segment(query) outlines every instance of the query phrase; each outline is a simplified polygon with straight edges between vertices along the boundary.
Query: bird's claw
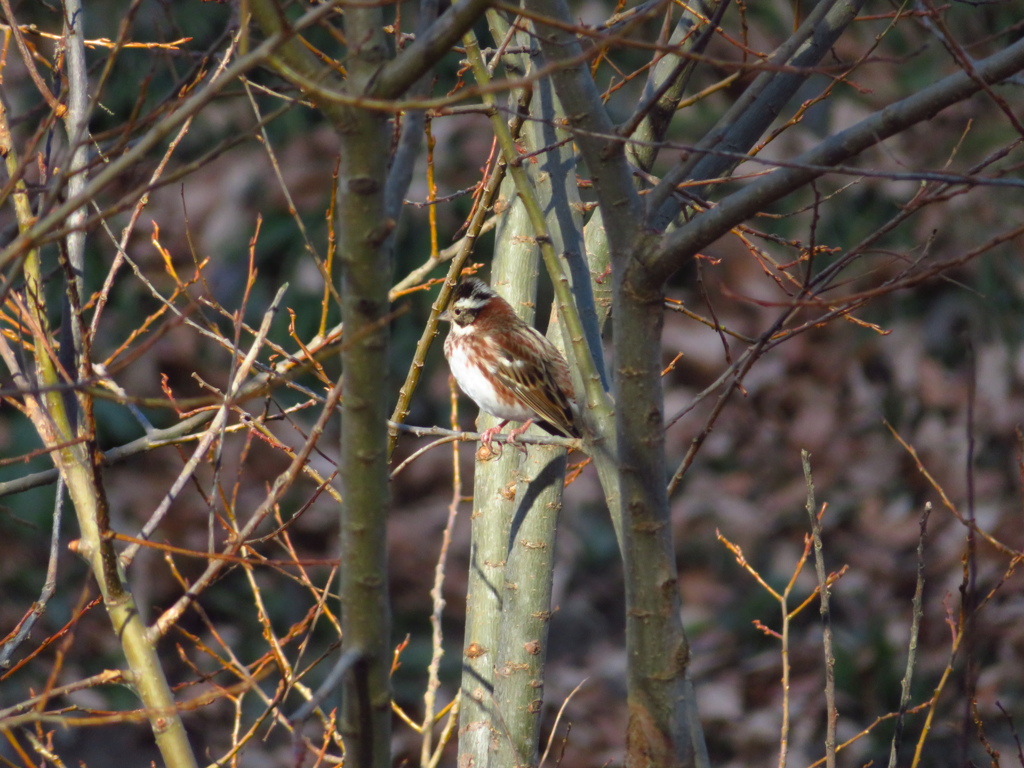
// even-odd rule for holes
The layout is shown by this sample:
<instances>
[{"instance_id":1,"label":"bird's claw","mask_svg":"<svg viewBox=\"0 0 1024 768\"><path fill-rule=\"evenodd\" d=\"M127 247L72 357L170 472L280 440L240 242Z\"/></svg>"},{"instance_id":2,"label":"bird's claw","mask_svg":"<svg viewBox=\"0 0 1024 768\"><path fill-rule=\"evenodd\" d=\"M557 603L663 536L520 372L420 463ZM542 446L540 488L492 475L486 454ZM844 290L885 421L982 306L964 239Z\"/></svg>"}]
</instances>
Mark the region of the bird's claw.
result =
<instances>
[{"instance_id":1,"label":"bird's claw","mask_svg":"<svg viewBox=\"0 0 1024 768\"><path fill-rule=\"evenodd\" d=\"M529 427L532 423L532 420L529 420L520 427L511 429L508 435L507 442L526 455L528 451L526 446L518 442L517 438L523 434Z\"/></svg>"},{"instance_id":2,"label":"bird's claw","mask_svg":"<svg viewBox=\"0 0 1024 768\"><path fill-rule=\"evenodd\" d=\"M503 450L500 443L496 447L493 441L495 437L508 422L505 421L498 425L487 429L480 433L480 447L477 452L477 460L484 461L500 456ZM511 429L508 434L506 442L526 455L529 449L517 440L532 424L532 420L528 420L520 427Z\"/></svg>"},{"instance_id":3,"label":"bird's claw","mask_svg":"<svg viewBox=\"0 0 1024 768\"><path fill-rule=\"evenodd\" d=\"M496 451L493 442L495 435L499 433L504 424L503 424L489 428L483 431L480 436L480 447L477 452L477 459L480 461L486 461L492 458L496 458L502 454L500 443Z\"/></svg>"}]
</instances>

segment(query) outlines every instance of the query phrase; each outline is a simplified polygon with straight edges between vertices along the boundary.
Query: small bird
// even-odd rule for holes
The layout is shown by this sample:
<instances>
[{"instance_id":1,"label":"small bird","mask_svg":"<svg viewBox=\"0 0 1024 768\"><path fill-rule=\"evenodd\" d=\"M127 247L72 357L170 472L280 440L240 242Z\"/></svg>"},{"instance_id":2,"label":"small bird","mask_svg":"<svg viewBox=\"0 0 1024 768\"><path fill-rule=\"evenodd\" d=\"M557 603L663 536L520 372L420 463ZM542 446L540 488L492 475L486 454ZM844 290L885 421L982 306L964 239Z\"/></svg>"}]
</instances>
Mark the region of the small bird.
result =
<instances>
[{"instance_id":1,"label":"small bird","mask_svg":"<svg viewBox=\"0 0 1024 768\"><path fill-rule=\"evenodd\" d=\"M525 422L509 432L509 442L513 443L535 421L551 434L579 438L573 405L575 396L567 362L550 341L516 315L512 307L489 286L477 278L467 277L454 289L448 308L440 317L452 325L444 345L445 356L460 388L486 412L502 420L501 424L483 431L480 442L490 451L492 438L510 421Z\"/></svg>"}]
</instances>

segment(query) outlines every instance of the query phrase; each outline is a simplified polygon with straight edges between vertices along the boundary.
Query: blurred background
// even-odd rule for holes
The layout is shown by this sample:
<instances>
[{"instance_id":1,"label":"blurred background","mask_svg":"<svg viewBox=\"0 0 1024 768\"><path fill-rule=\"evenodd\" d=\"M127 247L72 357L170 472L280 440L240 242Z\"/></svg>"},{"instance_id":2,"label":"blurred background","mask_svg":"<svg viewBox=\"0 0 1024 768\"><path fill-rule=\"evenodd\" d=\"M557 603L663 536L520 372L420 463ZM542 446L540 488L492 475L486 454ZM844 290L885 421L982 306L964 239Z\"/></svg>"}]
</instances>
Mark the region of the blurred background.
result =
<instances>
[{"instance_id":1,"label":"blurred background","mask_svg":"<svg viewBox=\"0 0 1024 768\"><path fill-rule=\"evenodd\" d=\"M718 537L738 545L752 568L777 591L794 579L790 611L816 588L812 560L797 573L810 527L801 451L809 451L828 571L846 570L832 588L840 743L874 727L841 753L843 766L886 763L894 718L906 662L923 511L932 505L924 548L924 599L911 702L924 702L952 666L924 748L926 766L961 766L965 740L1004 752L1004 765L1022 763L1018 738L1024 717L1024 597L1017 567L1023 545L1020 424L1024 415L1024 276L1019 237L990 242L1020 222L1020 190L992 186L924 188L916 179L836 174L818 186L819 199L796 194L719 242L673 276L663 341L669 466L675 471L716 405L718 389L705 395L737 353L775 321L784 300L777 267L797 257L796 241L822 246L813 267L823 270L876 234L836 285L836 301L877 290L856 312L782 340L756 362L672 494L679 575L698 700L715 766L777 765L784 691L780 640L755 624L781 631L780 607ZM185 401L228 386L232 352L210 336L160 310L162 295L196 323L247 349L251 339L231 314L256 327L278 287L289 284L262 363L271 365L339 322L317 261L328 262L336 139L324 118L259 68L199 112L145 206L124 250L134 264L115 273L93 353L130 397ZM568 696L550 759L567 768L620 764L625 718L621 564L615 538L593 469L572 453L573 476L561 520L545 701L550 723ZM177 44L174 48L122 49L108 73L109 47L90 48L92 78L105 77L90 126L96 155L121 152L174 107L181 92L224 54L236 11L229 3L96 0L87 4L86 36L115 39L125 23L131 40ZM340 371L328 355L320 374L305 373L244 406L267 417L268 434L235 431L177 499L153 540L205 552L212 508L245 516L259 506L318 415L317 407L287 412L322 397ZM917 17L894 22L885 4L854 25L833 52L836 60L865 63L761 150L761 158L782 161L956 68L933 28ZM419 456L395 479L389 519L394 642L407 641L393 677L396 702L417 719L431 653L429 592L452 497L453 453L449 445ZM308 475L293 484L262 533L292 521L265 554L309 562L305 569L255 569L266 618L280 635L302 625L301 662L311 688L326 675L337 632L327 619L301 624L335 574L337 502ZM77 536L73 514L65 511L56 593L16 660L39 653L0 680L0 707L123 663L83 564L65 545ZM398 231L396 280L428 261L432 234L442 250L457 239L492 144L485 115L455 108L431 115L433 189L422 156ZM209 589L160 646L181 695L239 682L225 671L236 664L256 674L269 649L248 576L235 568ZM1020 140L994 100L978 96L864 155L859 167L897 173L932 169L965 174L978 164L1019 180ZM694 94L741 74L680 113L663 157L666 168L727 109L750 78L736 34L754 51L771 51L808 10L798 4L762 4L730 12L690 86ZM0 637L13 630L37 598L45 576L55 489L48 484L3 496L0 512ZM788 641L789 765L813 765L824 753L822 626L814 602L792 617ZM160 502L194 447L186 443L141 453L110 466L103 474L115 529L133 536ZM83 765L140 764L157 759L145 724L56 729L51 737L56 752ZM468 504L462 504L446 569L441 698L449 702L458 689L469 534ZM144 548L129 576L150 620L171 605L204 561ZM214 759L228 750L236 722L252 723L268 705L256 696L221 699L184 718L200 753ZM989 53L1020 33L1014 3L951 7L941 18L961 40ZM27 147L48 109L9 43L0 91L17 147ZM6 400L0 407L0 483L51 467L28 420ZM396 299L391 369L381 379L397 395L437 289L424 285ZM446 427L452 419L449 376L436 340L408 423ZM43 73L54 57L60 14L49 3L13 2ZM86 284L92 293L108 278L128 209L89 232ZM143 436L144 426L126 405L113 399L96 404L102 448L109 450ZM290 737L267 724L243 754L245 766L289 765ZM101 209L136 200L168 141L94 202ZM976 593L984 602L968 641L951 657L968 551ZM938 264L974 253L979 256L899 292L879 289L916 260ZM68 696L69 703L98 711L134 706L132 696L109 686ZM607 78L643 65L650 52L625 46L604 57L599 72ZM333 473L339 424L333 419L309 462L323 479ZM419 736L398 725L395 764L414 764ZM609 97L621 120L636 104L642 76ZM138 407L155 428L176 424L180 415L149 400ZM457 52L437 74L436 94L450 91L460 78ZM577 8L584 23L599 23L616 9L592 1ZM472 446L457 449L466 495L471 494ZM963 519L971 518L1007 550L978 537L972 549ZM0 209L0 228L9 242L17 227L9 204ZM457 423L472 429L476 406L460 397ZM918 738L926 712L908 719L905 753ZM402 436L395 465L428 441ZM942 199L901 219L918 192ZM59 130L33 149L59 158ZM486 266L492 244L484 237L470 260ZM59 292L56 249L43 251ZM805 99L820 95L828 77L810 81ZM712 313L731 336L695 319ZM749 161L735 175L763 172L764 164ZM327 33L314 29L311 39L331 51ZM284 107L259 134L253 123ZM32 161L25 177L44 185ZM963 681L975 680L973 710Z\"/></svg>"}]
</instances>

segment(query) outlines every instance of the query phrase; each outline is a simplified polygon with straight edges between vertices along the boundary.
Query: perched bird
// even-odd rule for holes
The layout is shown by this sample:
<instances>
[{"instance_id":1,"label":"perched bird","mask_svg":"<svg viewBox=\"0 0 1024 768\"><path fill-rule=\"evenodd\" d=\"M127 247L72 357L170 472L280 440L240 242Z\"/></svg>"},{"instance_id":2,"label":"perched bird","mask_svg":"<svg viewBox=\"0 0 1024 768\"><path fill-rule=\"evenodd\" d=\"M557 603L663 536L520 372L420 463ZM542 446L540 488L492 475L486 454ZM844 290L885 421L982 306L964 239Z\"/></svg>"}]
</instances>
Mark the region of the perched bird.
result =
<instances>
[{"instance_id":1,"label":"perched bird","mask_svg":"<svg viewBox=\"0 0 1024 768\"><path fill-rule=\"evenodd\" d=\"M509 431L509 442L513 442L535 421L551 434L579 438L580 434L575 424L574 401L575 395L566 361L556 348L542 334L519 318L511 306L483 281L471 277L463 279L454 290L448 307L440 319L451 322L451 329L444 345L444 352L459 387L486 412L503 420L500 424L484 431L481 436L482 444L490 450L493 437L510 421L524 422L522 426Z\"/></svg>"}]
</instances>

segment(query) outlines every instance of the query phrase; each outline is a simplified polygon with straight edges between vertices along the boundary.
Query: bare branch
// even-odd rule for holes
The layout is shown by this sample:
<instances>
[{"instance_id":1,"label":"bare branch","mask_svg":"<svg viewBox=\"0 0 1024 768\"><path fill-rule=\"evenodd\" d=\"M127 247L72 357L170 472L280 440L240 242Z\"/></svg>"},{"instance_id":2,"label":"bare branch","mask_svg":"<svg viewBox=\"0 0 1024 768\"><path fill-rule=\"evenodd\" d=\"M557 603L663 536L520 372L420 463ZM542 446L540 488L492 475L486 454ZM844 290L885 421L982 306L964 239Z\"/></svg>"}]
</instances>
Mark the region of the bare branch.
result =
<instances>
[{"instance_id":1,"label":"bare branch","mask_svg":"<svg viewBox=\"0 0 1024 768\"><path fill-rule=\"evenodd\" d=\"M684 180L706 180L726 176L740 159L731 154L715 154L710 150L723 150L727 153L746 153L765 131L854 19L865 0L829 0L817 4L801 25L767 62L766 68L743 93L687 158L664 177L647 201L648 225L661 232L678 213L680 207L670 194ZM687 191L700 197L699 188Z\"/></svg>"},{"instance_id":2,"label":"bare branch","mask_svg":"<svg viewBox=\"0 0 1024 768\"><path fill-rule=\"evenodd\" d=\"M719 238L735 226L769 205L824 174L819 168L830 166L848 159L868 148L918 123L928 120L946 108L977 93L978 85L973 75L960 71L894 104L821 142L818 146L794 159L794 167L774 172L726 198L668 235L646 263L652 282L661 284L682 265L683 261ZM988 83L997 83L1024 69L1024 41L1019 41L978 62L974 75Z\"/></svg>"}]
</instances>

